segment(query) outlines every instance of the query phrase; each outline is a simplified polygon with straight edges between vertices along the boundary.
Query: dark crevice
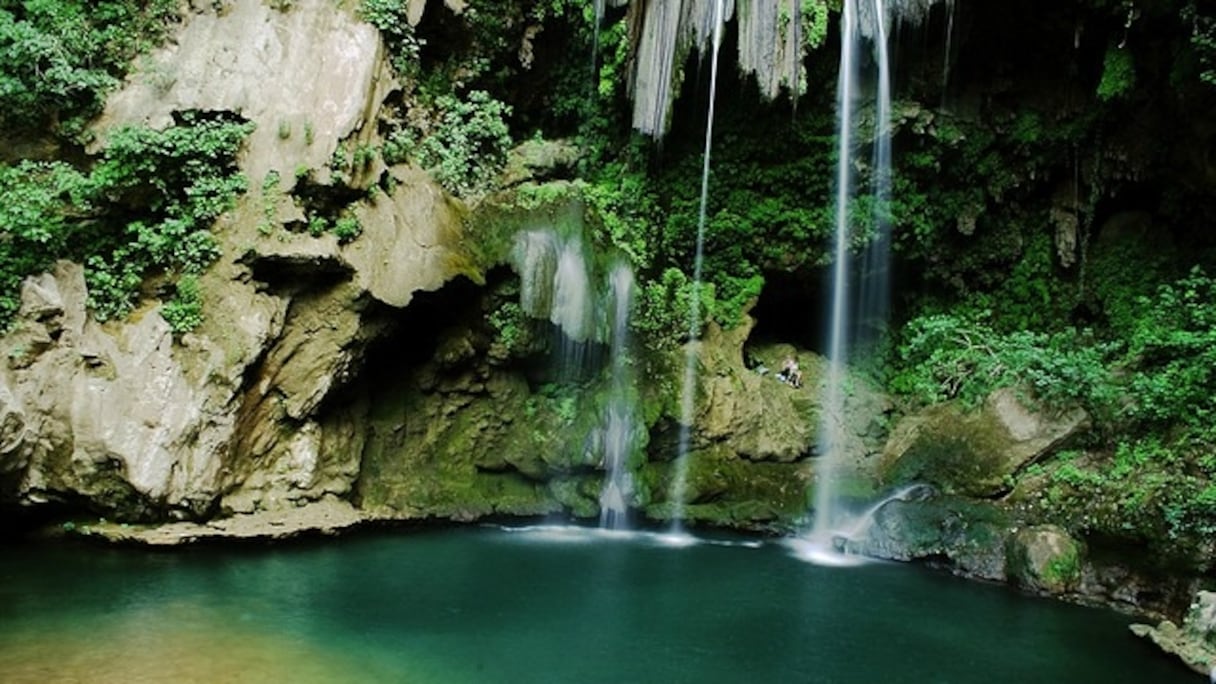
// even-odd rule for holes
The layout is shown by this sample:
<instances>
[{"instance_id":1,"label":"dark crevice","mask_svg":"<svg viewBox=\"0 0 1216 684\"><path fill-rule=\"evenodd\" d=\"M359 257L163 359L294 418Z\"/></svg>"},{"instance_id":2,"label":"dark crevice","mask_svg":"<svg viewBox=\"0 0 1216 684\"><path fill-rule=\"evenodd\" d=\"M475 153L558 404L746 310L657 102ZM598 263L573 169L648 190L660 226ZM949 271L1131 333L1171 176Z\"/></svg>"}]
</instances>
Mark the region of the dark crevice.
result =
<instances>
[{"instance_id":1,"label":"dark crevice","mask_svg":"<svg viewBox=\"0 0 1216 684\"><path fill-rule=\"evenodd\" d=\"M386 326L386 332L367 347L362 366L355 374L353 386L366 388L374 392L376 388L404 382L420 367L435 357L443 340L456 329L474 325L482 318L481 303L483 287L462 276L458 276L435 291L415 293L411 302L403 309L386 307L372 315ZM492 283L503 276L500 271L488 273L487 280ZM333 394L335 401L343 401L342 392Z\"/></svg>"},{"instance_id":2,"label":"dark crevice","mask_svg":"<svg viewBox=\"0 0 1216 684\"><path fill-rule=\"evenodd\" d=\"M749 341L760 343L784 342L823 354L826 349L826 322L828 307L828 291L825 279L830 277L830 269L824 269L822 273L811 276L779 272L766 275L766 282L760 297L750 315L757 321Z\"/></svg>"},{"instance_id":3,"label":"dark crevice","mask_svg":"<svg viewBox=\"0 0 1216 684\"><path fill-rule=\"evenodd\" d=\"M266 285L268 290L280 294L296 294L307 291L311 292L327 290L343 282L350 280L355 270L351 265L330 255L306 254L297 255L252 255L248 260L254 279Z\"/></svg>"}]
</instances>

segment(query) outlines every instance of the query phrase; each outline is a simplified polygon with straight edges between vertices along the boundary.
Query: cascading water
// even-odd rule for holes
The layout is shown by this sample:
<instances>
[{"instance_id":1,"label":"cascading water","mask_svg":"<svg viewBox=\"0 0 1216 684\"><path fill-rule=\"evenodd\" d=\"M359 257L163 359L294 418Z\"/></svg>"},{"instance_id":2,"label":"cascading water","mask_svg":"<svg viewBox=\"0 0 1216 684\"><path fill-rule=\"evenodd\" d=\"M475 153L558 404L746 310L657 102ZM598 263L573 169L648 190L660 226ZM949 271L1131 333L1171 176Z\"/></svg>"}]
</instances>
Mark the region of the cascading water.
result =
<instances>
[{"instance_id":1,"label":"cascading water","mask_svg":"<svg viewBox=\"0 0 1216 684\"><path fill-rule=\"evenodd\" d=\"M513 252L513 263L521 278L520 305L524 313L532 318L547 319L559 330L556 359L560 376L566 379L576 377L583 369L586 359L587 343L594 335L595 305L583 242L581 236L563 236L551 229L535 229L519 233Z\"/></svg>"},{"instance_id":2,"label":"cascading water","mask_svg":"<svg viewBox=\"0 0 1216 684\"><path fill-rule=\"evenodd\" d=\"M859 8L858 0L846 0L843 7L841 53L838 92L838 155L834 260L828 348L828 369L822 407L814 509L814 521L810 536L811 542L830 549L835 530L844 523L838 517L835 484L845 457L844 377L848 356L850 320L856 321L867 329L880 327L885 319L888 299L887 264L889 257L888 224L891 156L889 136L890 102L889 72L886 46L889 18L884 0L859 0L869 4ZM859 294L855 307L850 296L849 242L850 230L849 201L852 189L853 143L855 122L854 107L858 92L857 64L864 36L871 36L875 47L874 58L878 65L877 105L874 128L874 165L871 191L875 193L875 231L861 267Z\"/></svg>"},{"instance_id":3,"label":"cascading water","mask_svg":"<svg viewBox=\"0 0 1216 684\"><path fill-rule=\"evenodd\" d=\"M890 290L890 213L892 156L890 130L891 120L890 73L887 37L887 22L880 0L872 0L874 8L875 34L873 39L877 72L875 114L874 119L871 190L873 201L873 231L862 259L862 266L857 278L859 287L858 306L854 323L854 342L862 346L875 343L883 332L888 319Z\"/></svg>"},{"instance_id":4,"label":"cascading water","mask_svg":"<svg viewBox=\"0 0 1216 684\"><path fill-rule=\"evenodd\" d=\"M633 384L628 362L629 318L632 303L634 282L633 272L627 264L618 263L609 274L608 290L611 303L611 385L603 432L605 470L607 474L600 499L601 507L600 526L607 529L624 529L628 527L628 499L633 490L632 478L628 466L628 460L632 452L635 427Z\"/></svg>"},{"instance_id":5,"label":"cascading water","mask_svg":"<svg viewBox=\"0 0 1216 684\"><path fill-rule=\"evenodd\" d=\"M716 0L714 20L711 72L697 238L694 265L694 283L689 312L689 340L687 344L681 399L681 422L675 471L668 498L673 503L671 531L678 534L682 529L682 525L687 485L688 454L690 447L692 424L694 420L696 383L696 368L699 351L699 331L701 323L701 305L700 296L703 262L704 235L706 227L709 178L718 68L718 57L721 44L724 15L723 0Z\"/></svg>"},{"instance_id":6,"label":"cascading water","mask_svg":"<svg viewBox=\"0 0 1216 684\"><path fill-rule=\"evenodd\" d=\"M588 359L588 349L606 342L610 345L609 382L603 424L587 438L601 447L606 475L600 498L602 528L621 529L628 527L628 502L634 489L629 467L637 430L635 381L629 365L629 321L634 289L634 275L628 264L621 260L610 269L602 288L593 287L592 270L581 232L561 231L549 227L520 232L516 239L511 261L520 277L520 308L528 317L550 321L556 329L553 361L559 377L564 381L582 378L597 364Z\"/></svg>"}]
</instances>

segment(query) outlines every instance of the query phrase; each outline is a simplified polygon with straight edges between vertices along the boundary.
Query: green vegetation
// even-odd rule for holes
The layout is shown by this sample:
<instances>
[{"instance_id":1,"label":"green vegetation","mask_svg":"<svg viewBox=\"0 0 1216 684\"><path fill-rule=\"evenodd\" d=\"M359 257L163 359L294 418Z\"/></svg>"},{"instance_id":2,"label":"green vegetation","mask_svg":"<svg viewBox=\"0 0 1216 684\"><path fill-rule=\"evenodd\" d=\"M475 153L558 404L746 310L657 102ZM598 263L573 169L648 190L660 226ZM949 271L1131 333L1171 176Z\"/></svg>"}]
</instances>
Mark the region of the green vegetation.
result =
<instances>
[{"instance_id":1,"label":"green vegetation","mask_svg":"<svg viewBox=\"0 0 1216 684\"><path fill-rule=\"evenodd\" d=\"M1135 86L1135 69L1131 54L1127 51L1112 45L1107 50L1104 62L1102 76L1097 88L1097 96L1103 100L1110 100L1126 96Z\"/></svg>"},{"instance_id":2,"label":"green vegetation","mask_svg":"<svg viewBox=\"0 0 1216 684\"><path fill-rule=\"evenodd\" d=\"M27 0L23 2L7 1L0 4L0 128L32 130L49 124L55 133L69 137L79 136L88 119L100 111L104 94L119 83L133 58L159 41L169 21L177 16L178 4L175 0L151 0L144 2L129 0Z\"/></svg>"},{"instance_id":3,"label":"green vegetation","mask_svg":"<svg viewBox=\"0 0 1216 684\"><path fill-rule=\"evenodd\" d=\"M464 98L441 96L435 104L441 115L438 124L422 141L418 148L418 159L423 166L431 170L437 180L447 189L457 195L473 194L488 189L495 176L505 163L511 139L505 118L510 115L512 109L482 91L473 91Z\"/></svg>"},{"instance_id":4,"label":"green vegetation","mask_svg":"<svg viewBox=\"0 0 1216 684\"><path fill-rule=\"evenodd\" d=\"M894 391L924 403L933 403L957 398L974 407L995 389L1012 386L1024 387L1036 399L1054 407L1083 404L1093 412L1109 415L1117 398L1109 365L1114 348L1086 338L1085 333L1065 331L1050 335L1022 330L1005 334L998 333L982 321L946 314L921 316L911 321L902 332L898 356L898 370L888 383Z\"/></svg>"},{"instance_id":5,"label":"green vegetation","mask_svg":"<svg viewBox=\"0 0 1216 684\"><path fill-rule=\"evenodd\" d=\"M194 330L203 322L203 307L197 277L193 275L185 275L179 279L176 285L176 296L162 307L161 314L174 333L179 335Z\"/></svg>"},{"instance_id":6,"label":"green vegetation","mask_svg":"<svg viewBox=\"0 0 1216 684\"><path fill-rule=\"evenodd\" d=\"M65 163L24 161L0 168L0 224L7 239L0 241L0 324L7 325L19 306L20 284L25 277L46 268L53 260L65 257L85 264L92 312L100 321L123 315L134 305L145 276L159 272L172 275L200 273L220 255L209 229L215 218L230 208L247 184L236 170L235 155L252 126L220 117L184 112L175 125L162 131L143 128L126 128L113 131L98 161L87 173Z\"/></svg>"},{"instance_id":7,"label":"green vegetation","mask_svg":"<svg viewBox=\"0 0 1216 684\"><path fill-rule=\"evenodd\" d=\"M379 29L391 54L391 62L398 75L404 78L412 78L417 76L419 67L419 56L421 45L407 19L408 2L404 0L362 0L360 15L364 20Z\"/></svg>"}]
</instances>

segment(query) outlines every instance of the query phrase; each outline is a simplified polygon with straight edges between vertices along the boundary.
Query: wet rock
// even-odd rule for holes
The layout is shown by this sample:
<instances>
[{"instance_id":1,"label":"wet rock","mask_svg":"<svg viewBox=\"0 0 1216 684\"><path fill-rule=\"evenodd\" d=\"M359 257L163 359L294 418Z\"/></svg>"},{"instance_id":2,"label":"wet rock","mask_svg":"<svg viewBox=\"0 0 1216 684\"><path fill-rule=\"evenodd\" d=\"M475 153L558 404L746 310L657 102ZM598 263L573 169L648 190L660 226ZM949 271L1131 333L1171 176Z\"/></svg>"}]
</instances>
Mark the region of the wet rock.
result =
<instances>
[{"instance_id":1,"label":"wet rock","mask_svg":"<svg viewBox=\"0 0 1216 684\"><path fill-rule=\"evenodd\" d=\"M1167 620L1153 626L1142 624L1132 625L1131 630L1138 636L1148 638L1166 652L1177 656L1196 672L1207 674L1216 672L1216 592L1201 591L1197 594L1186 615L1181 626Z\"/></svg>"},{"instance_id":2,"label":"wet rock","mask_svg":"<svg viewBox=\"0 0 1216 684\"><path fill-rule=\"evenodd\" d=\"M849 551L880 558L904 561L922 561L945 566L957 574L1002 582L1006 579L1006 543L1011 523L1006 513L993 505L950 496L935 496L913 500L895 500L879 509L866 533L848 544Z\"/></svg>"},{"instance_id":3,"label":"wet rock","mask_svg":"<svg viewBox=\"0 0 1216 684\"><path fill-rule=\"evenodd\" d=\"M500 178L500 185L507 187L530 181L538 182L571 178L574 172L580 156L580 150L572 143L562 140L531 140L523 143L511 151L505 168Z\"/></svg>"},{"instance_id":4,"label":"wet rock","mask_svg":"<svg viewBox=\"0 0 1216 684\"><path fill-rule=\"evenodd\" d=\"M71 534L88 537L98 537L115 542L155 546L175 546L220 539L267 540L291 538L311 533L332 534L358 526L375 519L344 501L331 497L295 508L266 511L217 519L204 523L182 522L159 525L133 525L104 521L94 524L72 525Z\"/></svg>"}]
</instances>

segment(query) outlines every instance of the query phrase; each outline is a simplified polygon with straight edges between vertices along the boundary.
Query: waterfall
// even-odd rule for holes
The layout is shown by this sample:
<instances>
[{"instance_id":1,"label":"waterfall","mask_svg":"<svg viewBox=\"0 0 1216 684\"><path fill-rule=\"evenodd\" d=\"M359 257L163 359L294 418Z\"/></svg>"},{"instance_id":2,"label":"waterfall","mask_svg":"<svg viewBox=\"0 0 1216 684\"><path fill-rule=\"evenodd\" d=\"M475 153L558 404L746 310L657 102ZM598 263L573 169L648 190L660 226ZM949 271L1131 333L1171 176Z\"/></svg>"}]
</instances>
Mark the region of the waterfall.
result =
<instances>
[{"instance_id":1,"label":"waterfall","mask_svg":"<svg viewBox=\"0 0 1216 684\"><path fill-rule=\"evenodd\" d=\"M518 233L512 256L512 262L521 279L520 304L524 313L532 318L549 320L560 332L557 343L557 362L561 378L577 377L585 362L587 344L595 335L595 304L583 242L581 235L563 236L553 229L534 229Z\"/></svg>"},{"instance_id":2,"label":"waterfall","mask_svg":"<svg viewBox=\"0 0 1216 684\"><path fill-rule=\"evenodd\" d=\"M586 371L595 369L602 357L588 358L588 350L606 342L610 349L604 417L602 423L588 434L588 443L601 445L606 474L600 498L602 528L622 529L628 526L628 504L634 488L630 467L637 433L636 386L629 359L629 321L634 293L634 274L625 259L619 259L605 276L594 274L581 229L536 228L516 234L511 261L520 278L520 307L527 317L549 321L557 330L553 361L560 379L567 380L586 377Z\"/></svg>"},{"instance_id":3,"label":"waterfall","mask_svg":"<svg viewBox=\"0 0 1216 684\"><path fill-rule=\"evenodd\" d=\"M598 88L596 87L599 45L600 32L605 13L605 0L593 0L594 16L592 61L591 65L592 83L593 92L598 92Z\"/></svg>"},{"instance_id":4,"label":"waterfall","mask_svg":"<svg viewBox=\"0 0 1216 684\"><path fill-rule=\"evenodd\" d=\"M688 458L695 407L697 357L699 353L699 332L701 321L701 281L702 277L704 237L707 215L708 192L718 68L718 58L722 35L724 0L717 0L715 7L710 86L705 141L698 227L694 265L694 282L689 314L689 339L687 344L681 398L681 420L675 472L668 499L673 503L672 518L672 529L677 532L681 529L686 495Z\"/></svg>"},{"instance_id":5,"label":"waterfall","mask_svg":"<svg viewBox=\"0 0 1216 684\"><path fill-rule=\"evenodd\" d=\"M890 290L890 213L892 161L890 131L891 121L890 74L887 39L889 29L879 8L881 0L871 0L875 5L878 36L873 42L877 66L876 101L874 122L871 189L873 200L873 231L863 257L862 266L858 278L859 287L858 308L854 326L854 341L858 346L871 345L879 341L888 319Z\"/></svg>"},{"instance_id":6,"label":"waterfall","mask_svg":"<svg viewBox=\"0 0 1216 684\"><path fill-rule=\"evenodd\" d=\"M608 289L611 305L611 386L604 427L604 465L607 472L601 498L601 527L608 529L624 529L628 527L627 502L633 490L633 483L627 462L633 450L635 423L632 374L628 365L629 317L633 298L634 276L630 267L623 262L617 264L609 275Z\"/></svg>"},{"instance_id":7,"label":"waterfall","mask_svg":"<svg viewBox=\"0 0 1216 684\"><path fill-rule=\"evenodd\" d=\"M860 512L851 516L849 520L836 529L831 531L831 537L823 540L813 537L809 539L791 539L786 543L798 558L820 565L843 566L855 566L867 562L865 558L857 555L856 548L866 541L879 512L886 506L895 501L906 501L932 494L932 489L925 485L915 484L902 488L870 505Z\"/></svg>"},{"instance_id":8,"label":"waterfall","mask_svg":"<svg viewBox=\"0 0 1216 684\"><path fill-rule=\"evenodd\" d=\"M890 211L891 179L891 79L887 45L892 15L884 0L846 0L842 21L841 59L838 89L838 155L834 260L828 348L828 370L822 406L813 526L809 537L820 544L828 543L846 521L842 520L834 486L846 459L844 387L850 344L876 343L884 328L889 311ZM850 227L849 200L851 196L856 121L854 107L858 94L858 61L864 36L871 37L877 70L870 192L873 198L873 222L856 276L857 297L850 297ZM924 5L896 2L922 13Z\"/></svg>"},{"instance_id":9,"label":"waterfall","mask_svg":"<svg viewBox=\"0 0 1216 684\"><path fill-rule=\"evenodd\" d=\"M833 277L832 275L828 351L828 369L822 407L819 441L819 459L816 475L815 513L812 539L828 539L831 531L835 480L833 471L842 455L844 427L843 403L843 377L847 354L845 334L848 325L849 261L849 200L852 182L852 164L853 112L857 86L855 68L860 45L856 0L845 0L841 22L841 54L838 82L838 152L836 186L836 209Z\"/></svg>"}]
</instances>

